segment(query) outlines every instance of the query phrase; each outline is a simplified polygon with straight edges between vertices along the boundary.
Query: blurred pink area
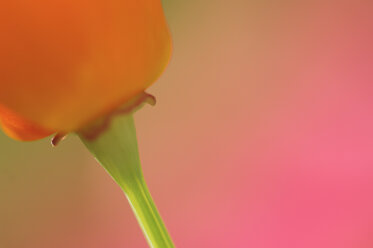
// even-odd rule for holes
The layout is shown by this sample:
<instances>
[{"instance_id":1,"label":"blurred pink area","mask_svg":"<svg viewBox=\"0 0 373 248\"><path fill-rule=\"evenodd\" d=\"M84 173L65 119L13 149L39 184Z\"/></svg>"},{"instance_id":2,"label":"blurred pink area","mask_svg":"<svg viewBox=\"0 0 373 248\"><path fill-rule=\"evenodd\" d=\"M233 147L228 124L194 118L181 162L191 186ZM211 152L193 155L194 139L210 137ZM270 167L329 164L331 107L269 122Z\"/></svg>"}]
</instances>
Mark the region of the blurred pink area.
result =
<instances>
[{"instance_id":1,"label":"blurred pink area","mask_svg":"<svg viewBox=\"0 0 373 248\"><path fill-rule=\"evenodd\" d=\"M156 108L146 107L136 115L140 148L144 172L152 193L178 247L188 247L323 248L371 248L373 244L373 67L373 1L256 1L236 0L228 1L212 0L194 1L165 1L165 6L174 38L174 57L166 73L149 91L159 99ZM81 181L75 179L68 187L80 189L73 213L62 211L67 226L53 229L61 232L52 240L43 242L43 232L35 233L28 246L1 246L5 248L38 247L87 247L94 248L147 247L124 196L119 189L89 155L80 148L76 152L87 157L81 170ZM71 174L75 165L68 165ZM39 205L49 199L39 199ZM61 179L57 183L64 185L65 181ZM63 150L69 144L61 144ZM64 197L69 201L67 192ZM44 229L48 234L48 225Z\"/></svg>"}]
</instances>

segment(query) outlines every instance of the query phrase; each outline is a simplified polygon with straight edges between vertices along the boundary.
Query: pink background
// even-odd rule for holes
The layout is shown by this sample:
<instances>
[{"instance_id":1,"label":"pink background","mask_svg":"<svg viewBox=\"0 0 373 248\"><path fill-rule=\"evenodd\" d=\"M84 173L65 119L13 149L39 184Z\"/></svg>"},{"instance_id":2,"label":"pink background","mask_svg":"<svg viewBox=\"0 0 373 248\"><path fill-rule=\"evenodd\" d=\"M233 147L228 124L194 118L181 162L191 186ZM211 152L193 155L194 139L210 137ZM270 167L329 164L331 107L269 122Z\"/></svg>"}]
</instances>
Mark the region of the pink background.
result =
<instances>
[{"instance_id":1,"label":"pink background","mask_svg":"<svg viewBox=\"0 0 373 248\"><path fill-rule=\"evenodd\" d=\"M292 1L204 0L176 1L166 0L165 9L174 37L174 56L164 76L148 91L158 97L158 105L154 108L147 106L136 115L140 148L144 172L152 193L178 247L325 248L373 248L373 1ZM119 189L73 135L56 148L51 148L47 140L31 143L19 143L0 135L0 248L80 248L84 247L97 248L148 247L125 198Z\"/></svg>"}]
</instances>

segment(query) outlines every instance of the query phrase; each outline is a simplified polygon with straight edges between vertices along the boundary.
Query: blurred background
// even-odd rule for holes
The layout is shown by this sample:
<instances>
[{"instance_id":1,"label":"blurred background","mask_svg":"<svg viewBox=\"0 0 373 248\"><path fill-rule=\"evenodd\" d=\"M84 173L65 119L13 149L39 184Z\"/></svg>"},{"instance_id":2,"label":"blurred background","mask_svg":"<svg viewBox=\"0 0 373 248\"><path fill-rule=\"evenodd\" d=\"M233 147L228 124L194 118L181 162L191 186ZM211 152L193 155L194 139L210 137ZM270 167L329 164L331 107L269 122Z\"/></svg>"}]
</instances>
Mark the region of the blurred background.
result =
<instances>
[{"instance_id":1,"label":"blurred background","mask_svg":"<svg viewBox=\"0 0 373 248\"><path fill-rule=\"evenodd\" d=\"M144 173L154 198L178 247L325 248L373 248L373 16L373 1L304 1L198 0L180 1L164 0L164 6L174 38L174 53L172 61L165 74L149 91L159 99L156 108L147 106L136 114L139 143ZM0 248L99 248L148 247L124 196L112 180L85 149L75 136L71 135L56 148L50 147L48 139L31 143L20 143L12 140L0 133Z\"/></svg>"}]
</instances>

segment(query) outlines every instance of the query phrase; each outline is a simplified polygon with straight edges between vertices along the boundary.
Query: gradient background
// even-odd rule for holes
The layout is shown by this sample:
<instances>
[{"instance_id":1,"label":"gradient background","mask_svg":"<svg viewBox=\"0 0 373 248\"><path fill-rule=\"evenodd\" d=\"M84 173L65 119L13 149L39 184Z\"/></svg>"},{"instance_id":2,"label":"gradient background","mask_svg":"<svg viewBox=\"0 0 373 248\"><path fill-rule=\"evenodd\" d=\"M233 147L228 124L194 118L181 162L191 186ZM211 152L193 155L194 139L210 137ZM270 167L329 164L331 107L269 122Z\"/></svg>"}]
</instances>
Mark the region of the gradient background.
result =
<instances>
[{"instance_id":1,"label":"gradient background","mask_svg":"<svg viewBox=\"0 0 373 248\"><path fill-rule=\"evenodd\" d=\"M178 247L333 248L373 248L373 1L305 1L197 0L179 1L165 0L165 9L174 37L174 57L166 73L149 91L159 99L156 108L146 107L136 115L140 148L144 172L152 193ZM51 148L48 139L31 143L19 143L0 134L0 248L100 248L147 247L124 195L73 134L57 148Z\"/></svg>"}]
</instances>

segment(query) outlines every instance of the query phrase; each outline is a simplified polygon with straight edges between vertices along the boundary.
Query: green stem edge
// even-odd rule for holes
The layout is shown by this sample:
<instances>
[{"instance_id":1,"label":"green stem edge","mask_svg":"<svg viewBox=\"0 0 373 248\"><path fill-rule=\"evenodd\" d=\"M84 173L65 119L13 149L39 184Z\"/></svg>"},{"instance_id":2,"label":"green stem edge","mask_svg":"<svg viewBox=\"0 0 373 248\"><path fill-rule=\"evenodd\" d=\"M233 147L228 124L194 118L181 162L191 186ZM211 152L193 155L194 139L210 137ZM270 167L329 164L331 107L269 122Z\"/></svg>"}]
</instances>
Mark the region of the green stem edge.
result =
<instances>
[{"instance_id":1,"label":"green stem edge","mask_svg":"<svg viewBox=\"0 0 373 248\"><path fill-rule=\"evenodd\" d=\"M142 173L139 155L134 119L132 114L113 117L109 128L98 137L92 140L88 139L83 135L78 133L82 141L89 150L123 190L134 212L140 226L145 236L150 247L157 248L171 248L175 247L158 211L150 194Z\"/></svg>"}]
</instances>

